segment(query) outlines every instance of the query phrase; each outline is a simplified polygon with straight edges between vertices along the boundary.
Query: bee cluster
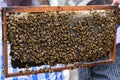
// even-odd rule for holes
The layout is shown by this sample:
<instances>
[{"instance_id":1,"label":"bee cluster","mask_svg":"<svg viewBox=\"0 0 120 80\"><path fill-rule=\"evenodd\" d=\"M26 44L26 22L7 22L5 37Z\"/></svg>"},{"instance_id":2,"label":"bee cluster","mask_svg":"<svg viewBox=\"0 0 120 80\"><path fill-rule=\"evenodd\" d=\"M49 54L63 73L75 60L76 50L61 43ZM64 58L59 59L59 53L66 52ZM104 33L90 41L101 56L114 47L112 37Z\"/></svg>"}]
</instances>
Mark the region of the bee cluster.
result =
<instances>
[{"instance_id":1,"label":"bee cluster","mask_svg":"<svg viewBox=\"0 0 120 80\"><path fill-rule=\"evenodd\" d=\"M48 65L53 66L57 64L63 64L67 65L68 64L72 64L76 62L82 62L82 63L86 62L90 62L97 61L101 59L105 59L113 49L113 44L115 36L114 34L115 32L115 28L117 24L117 19L114 10L98 11L92 10L94 11L89 11L88 14L81 16L80 17L81 13L80 11L75 12L58 12L60 11L52 12L35 12L27 13L27 15L19 16L22 13L10 13L7 17L7 39L11 46L11 49L10 56L12 56L11 61L13 68L17 68L15 67L22 68L35 66Z\"/></svg>"}]
</instances>

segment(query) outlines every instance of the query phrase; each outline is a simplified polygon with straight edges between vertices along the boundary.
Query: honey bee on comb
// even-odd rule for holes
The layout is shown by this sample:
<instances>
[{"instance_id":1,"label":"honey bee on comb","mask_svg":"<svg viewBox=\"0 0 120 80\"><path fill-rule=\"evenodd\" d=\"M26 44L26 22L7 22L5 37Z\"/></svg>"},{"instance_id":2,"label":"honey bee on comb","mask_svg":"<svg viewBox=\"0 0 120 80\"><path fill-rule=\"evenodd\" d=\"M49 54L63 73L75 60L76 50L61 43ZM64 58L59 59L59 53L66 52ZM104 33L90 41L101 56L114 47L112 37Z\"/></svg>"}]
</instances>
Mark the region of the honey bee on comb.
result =
<instances>
[{"instance_id":1,"label":"honey bee on comb","mask_svg":"<svg viewBox=\"0 0 120 80\"><path fill-rule=\"evenodd\" d=\"M69 12L58 12L60 11L54 12L49 12L51 11L45 12L37 12L27 13L27 16L19 16L19 17L15 14L22 14L20 13L10 13L7 17L7 39L8 41L11 45L11 50L10 54L11 56L12 66L15 68L27 68L35 66L48 65L53 66L57 64L65 64L63 65L73 64L76 62L83 62L81 63L87 62L91 62L98 61L102 59L106 59L106 58L110 53L113 48L114 36L115 28L117 24L117 19L114 10L108 10L104 11L100 10L91 10L93 11L88 11L88 14L82 15L80 14L84 12L79 11ZM71 68L75 68L80 67L77 65L76 66ZM48 71L52 72L52 71L48 69Z\"/></svg>"}]
</instances>

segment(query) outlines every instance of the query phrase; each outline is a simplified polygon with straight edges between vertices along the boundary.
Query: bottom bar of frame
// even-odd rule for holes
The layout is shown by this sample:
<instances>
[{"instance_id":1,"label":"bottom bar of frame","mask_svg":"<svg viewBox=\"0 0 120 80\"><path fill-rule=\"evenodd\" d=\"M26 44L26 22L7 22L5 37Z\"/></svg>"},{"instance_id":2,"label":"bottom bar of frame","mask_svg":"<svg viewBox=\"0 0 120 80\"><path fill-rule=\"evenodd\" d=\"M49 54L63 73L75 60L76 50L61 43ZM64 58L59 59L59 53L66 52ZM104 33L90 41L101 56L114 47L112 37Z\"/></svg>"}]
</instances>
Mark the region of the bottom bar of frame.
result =
<instances>
[{"instance_id":1,"label":"bottom bar of frame","mask_svg":"<svg viewBox=\"0 0 120 80\"><path fill-rule=\"evenodd\" d=\"M72 69L82 68L85 67L83 68L87 67L91 67L92 66L106 64L107 63L108 64L112 62L115 62L111 59L108 60L96 62L87 63L82 65L66 66L67 67L57 68L52 68L37 70L32 71L34 70L27 70L23 72L23 71L16 73L7 73L6 72L5 77L12 77L19 76L28 75L28 76L32 74L44 73L51 72L58 72L64 70L69 69L73 70Z\"/></svg>"}]
</instances>

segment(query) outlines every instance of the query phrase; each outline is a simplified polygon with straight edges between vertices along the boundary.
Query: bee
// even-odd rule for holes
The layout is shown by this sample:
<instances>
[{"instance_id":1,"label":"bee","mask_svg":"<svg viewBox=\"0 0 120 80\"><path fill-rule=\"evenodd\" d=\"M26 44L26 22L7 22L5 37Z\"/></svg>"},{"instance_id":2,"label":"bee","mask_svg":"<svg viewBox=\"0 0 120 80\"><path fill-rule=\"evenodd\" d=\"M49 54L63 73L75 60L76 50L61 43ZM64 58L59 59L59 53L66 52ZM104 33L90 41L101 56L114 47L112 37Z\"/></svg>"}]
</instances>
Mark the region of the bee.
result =
<instances>
[{"instance_id":1,"label":"bee","mask_svg":"<svg viewBox=\"0 0 120 80\"><path fill-rule=\"evenodd\" d=\"M91 11L90 11L89 15L79 16L78 15L82 14L79 12L49 12L29 13L26 17L20 16L19 17L15 14L11 14L7 16L7 39L10 44L12 44L11 47L11 53L10 53L12 57L11 60L14 61L20 60L20 63L24 63L24 62L28 63L32 63L36 65L37 66L38 64L41 65L47 64L51 66L53 66L56 64L60 63L65 64L65 65L70 63L81 62L81 61L86 62L99 60L101 58L107 56L107 51L109 52L113 47L113 46L115 27L117 24L116 22L117 18L115 14L114 10L110 10L102 11L93 10ZM51 72L51 70L46 70L42 69L43 73L44 71ZM26 64L25 68L29 68L33 65L29 66ZM75 66L71 68L78 68L78 65L75 65Z\"/></svg>"}]
</instances>

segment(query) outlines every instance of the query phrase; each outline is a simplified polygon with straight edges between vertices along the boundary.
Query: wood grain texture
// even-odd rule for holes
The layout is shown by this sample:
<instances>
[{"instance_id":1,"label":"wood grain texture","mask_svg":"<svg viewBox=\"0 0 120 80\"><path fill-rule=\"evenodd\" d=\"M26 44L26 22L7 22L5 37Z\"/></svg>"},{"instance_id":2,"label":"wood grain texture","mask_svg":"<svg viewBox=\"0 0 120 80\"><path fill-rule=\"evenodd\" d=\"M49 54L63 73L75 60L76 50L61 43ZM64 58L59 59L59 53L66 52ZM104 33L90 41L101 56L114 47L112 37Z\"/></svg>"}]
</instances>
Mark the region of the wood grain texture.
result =
<instances>
[{"instance_id":1,"label":"wood grain texture","mask_svg":"<svg viewBox=\"0 0 120 80\"><path fill-rule=\"evenodd\" d=\"M91 5L93 6L42 6L36 7L30 6L24 7L26 6L20 7L16 6L12 7L4 7L5 10L6 8L6 12L41 12L54 11L80 11L93 10L105 10L112 9L116 9L119 7L117 6L109 6L103 5L95 6Z\"/></svg>"}]
</instances>

